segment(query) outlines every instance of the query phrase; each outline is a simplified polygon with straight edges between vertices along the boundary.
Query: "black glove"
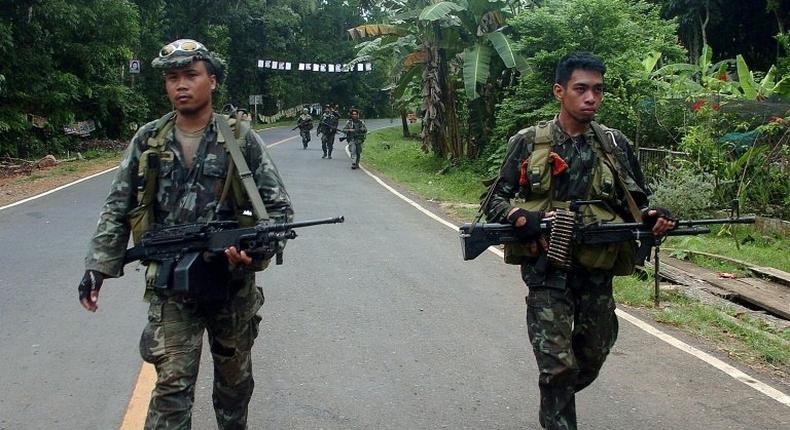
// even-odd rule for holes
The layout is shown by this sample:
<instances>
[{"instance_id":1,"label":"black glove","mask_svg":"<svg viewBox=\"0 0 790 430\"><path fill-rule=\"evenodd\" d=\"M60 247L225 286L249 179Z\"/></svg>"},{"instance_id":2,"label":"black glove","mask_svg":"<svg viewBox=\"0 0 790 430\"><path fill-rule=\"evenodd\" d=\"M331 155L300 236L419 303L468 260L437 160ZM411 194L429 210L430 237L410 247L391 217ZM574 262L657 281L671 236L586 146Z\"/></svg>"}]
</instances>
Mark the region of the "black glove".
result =
<instances>
[{"instance_id":1,"label":"black glove","mask_svg":"<svg viewBox=\"0 0 790 430\"><path fill-rule=\"evenodd\" d=\"M522 240L536 239L541 236L540 222L545 214L543 211L529 211L520 207L506 218L513 226L517 237ZM525 225L517 228L516 223L520 217L525 217L527 221Z\"/></svg>"},{"instance_id":2,"label":"black glove","mask_svg":"<svg viewBox=\"0 0 790 430\"><path fill-rule=\"evenodd\" d=\"M675 221L671 213L668 209L661 207L654 207L652 208L647 208L642 210L643 224L650 226L653 226L659 218L664 218L671 221ZM648 215L652 211L656 211L655 215Z\"/></svg>"},{"instance_id":3,"label":"black glove","mask_svg":"<svg viewBox=\"0 0 790 430\"><path fill-rule=\"evenodd\" d=\"M78 286L79 298L81 300L89 297L90 293L94 290L98 291L101 287L103 282L104 275L100 272L92 270L86 270L84 275Z\"/></svg>"}]
</instances>

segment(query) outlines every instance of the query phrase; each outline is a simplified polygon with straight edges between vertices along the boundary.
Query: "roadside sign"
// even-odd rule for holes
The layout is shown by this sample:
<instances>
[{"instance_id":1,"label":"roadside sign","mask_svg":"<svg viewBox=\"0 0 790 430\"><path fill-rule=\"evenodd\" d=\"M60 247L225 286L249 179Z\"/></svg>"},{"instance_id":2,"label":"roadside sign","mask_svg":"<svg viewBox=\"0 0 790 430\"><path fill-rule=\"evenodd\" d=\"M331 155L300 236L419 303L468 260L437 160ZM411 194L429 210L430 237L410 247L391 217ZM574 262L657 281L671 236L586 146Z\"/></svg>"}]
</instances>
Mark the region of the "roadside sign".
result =
<instances>
[{"instance_id":1,"label":"roadside sign","mask_svg":"<svg viewBox=\"0 0 790 430\"><path fill-rule=\"evenodd\" d=\"M136 59L132 59L129 63L129 73L132 74L138 74L140 73L141 65L140 60Z\"/></svg>"},{"instance_id":2,"label":"roadside sign","mask_svg":"<svg viewBox=\"0 0 790 430\"><path fill-rule=\"evenodd\" d=\"M261 105L262 103L262 95L250 95L249 98L249 105Z\"/></svg>"}]
</instances>

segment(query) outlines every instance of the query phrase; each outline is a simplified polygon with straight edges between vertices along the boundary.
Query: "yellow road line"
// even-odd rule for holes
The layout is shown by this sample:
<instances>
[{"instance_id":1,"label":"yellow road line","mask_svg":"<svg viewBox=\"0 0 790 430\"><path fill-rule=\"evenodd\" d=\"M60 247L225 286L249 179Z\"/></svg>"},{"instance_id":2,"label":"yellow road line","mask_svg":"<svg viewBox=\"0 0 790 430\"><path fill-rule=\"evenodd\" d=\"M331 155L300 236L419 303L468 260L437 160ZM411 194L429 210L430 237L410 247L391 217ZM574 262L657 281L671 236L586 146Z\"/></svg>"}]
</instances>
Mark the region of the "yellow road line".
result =
<instances>
[{"instance_id":1,"label":"yellow road line","mask_svg":"<svg viewBox=\"0 0 790 430\"><path fill-rule=\"evenodd\" d=\"M156 373L152 364L144 363L140 370L136 383L123 420L119 430L136 430L143 429L152 391L154 387L156 379Z\"/></svg>"}]
</instances>

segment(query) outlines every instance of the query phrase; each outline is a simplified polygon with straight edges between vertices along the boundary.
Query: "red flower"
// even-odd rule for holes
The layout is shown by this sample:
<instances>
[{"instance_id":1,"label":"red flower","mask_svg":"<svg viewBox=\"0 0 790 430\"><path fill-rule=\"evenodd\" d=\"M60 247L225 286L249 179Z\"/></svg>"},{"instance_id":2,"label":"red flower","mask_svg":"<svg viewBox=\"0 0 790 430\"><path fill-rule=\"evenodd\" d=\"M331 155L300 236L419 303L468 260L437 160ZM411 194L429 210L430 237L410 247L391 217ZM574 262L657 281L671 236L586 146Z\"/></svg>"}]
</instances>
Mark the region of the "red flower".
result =
<instances>
[{"instance_id":1,"label":"red flower","mask_svg":"<svg viewBox=\"0 0 790 430\"><path fill-rule=\"evenodd\" d=\"M705 106L705 100L701 99L698 100L698 101L694 103L691 107L691 111L694 112Z\"/></svg>"},{"instance_id":2,"label":"red flower","mask_svg":"<svg viewBox=\"0 0 790 430\"><path fill-rule=\"evenodd\" d=\"M721 73L718 77L719 80L724 81L729 81L727 73Z\"/></svg>"},{"instance_id":3,"label":"red flower","mask_svg":"<svg viewBox=\"0 0 790 430\"><path fill-rule=\"evenodd\" d=\"M711 106L714 111L718 111L720 108L720 104L718 103L712 103L712 106Z\"/></svg>"}]
</instances>

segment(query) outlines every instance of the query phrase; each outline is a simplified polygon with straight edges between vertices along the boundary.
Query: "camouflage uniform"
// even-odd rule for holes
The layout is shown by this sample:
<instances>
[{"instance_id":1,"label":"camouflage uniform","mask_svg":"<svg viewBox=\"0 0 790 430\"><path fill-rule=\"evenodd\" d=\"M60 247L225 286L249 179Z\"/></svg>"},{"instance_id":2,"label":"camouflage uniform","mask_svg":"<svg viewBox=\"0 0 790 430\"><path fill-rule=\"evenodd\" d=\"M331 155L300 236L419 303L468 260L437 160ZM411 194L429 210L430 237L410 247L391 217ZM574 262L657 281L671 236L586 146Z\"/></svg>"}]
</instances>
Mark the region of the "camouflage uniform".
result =
<instances>
[{"instance_id":1,"label":"camouflage uniform","mask_svg":"<svg viewBox=\"0 0 790 430\"><path fill-rule=\"evenodd\" d=\"M521 263L521 275L529 290L526 300L528 332L539 370L539 387L541 396L540 423L546 429L576 429L575 394L590 384L597 376L617 337L618 325L612 291L613 272L605 270L591 270L575 265L568 271L549 266L545 271L535 269L536 258L524 257ZM592 128L582 135L572 139L560 128L556 119L550 123L552 138L551 151L556 153L569 164L566 171L552 178L553 200L568 201L588 198L597 157L591 145L601 146ZM514 207L510 201L518 196L526 200L530 198L528 187L519 186L523 160L529 160L537 136L534 126L512 137L491 197L484 209L489 221L506 222L507 213ZM621 153L616 154L620 167L624 166L635 183L645 190L641 170L630 148L630 143L618 130L612 130ZM647 207L646 194L635 193L640 206ZM622 217L629 218L627 206L613 208Z\"/></svg>"},{"instance_id":2,"label":"camouflage uniform","mask_svg":"<svg viewBox=\"0 0 790 430\"><path fill-rule=\"evenodd\" d=\"M352 168L356 168L359 164L362 150L362 147L366 137L367 129L365 123L360 119L349 119L343 130L346 133L352 160Z\"/></svg>"},{"instance_id":3,"label":"camouflage uniform","mask_svg":"<svg viewBox=\"0 0 790 430\"><path fill-rule=\"evenodd\" d=\"M331 110L325 110L322 114L318 128L318 132L322 135L322 145L323 155L331 159L336 132L339 120L339 118L337 114Z\"/></svg>"},{"instance_id":4,"label":"camouflage uniform","mask_svg":"<svg viewBox=\"0 0 790 430\"><path fill-rule=\"evenodd\" d=\"M300 134L302 138L303 146L306 149L311 139L310 132L313 127L313 120L312 116L308 113L304 113L297 119L297 127L299 128Z\"/></svg>"},{"instance_id":5,"label":"camouflage uniform","mask_svg":"<svg viewBox=\"0 0 790 430\"><path fill-rule=\"evenodd\" d=\"M140 352L143 359L156 367L158 378L149 407L145 428L190 428L192 405L202 346L203 330L207 330L214 367L213 400L219 429L246 429L247 407L254 387L250 353L261 318L256 314L264 301L262 290L255 285L254 262L230 283L230 299L220 303L209 303L187 296L167 294L168 290L151 296L147 325L140 340ZM220 206L218 202L226 176L230 157L223 145L224 139L218 131L215 115L205 130L191 169L186 168L179 145L172 130L165 136L163 154L170 152L175 157L161 157L154 212L155 223L173 225L235 219L234 202L230 197ZM123 258L130 233L129 214L137 202L136 191L138 167L141 153L147 149L147 139L154 134L155 121L141 127L126 150L102 212L86 258L86 269L100 271L111 278L123 275ZM243 152L270 217L276 222L292 221L293 214L289 197L273 162L260 139L253 130L240 139Z\"/></svg>"}]
</instances>

